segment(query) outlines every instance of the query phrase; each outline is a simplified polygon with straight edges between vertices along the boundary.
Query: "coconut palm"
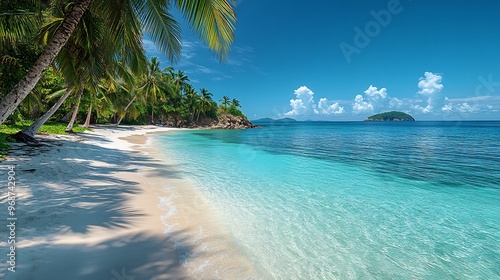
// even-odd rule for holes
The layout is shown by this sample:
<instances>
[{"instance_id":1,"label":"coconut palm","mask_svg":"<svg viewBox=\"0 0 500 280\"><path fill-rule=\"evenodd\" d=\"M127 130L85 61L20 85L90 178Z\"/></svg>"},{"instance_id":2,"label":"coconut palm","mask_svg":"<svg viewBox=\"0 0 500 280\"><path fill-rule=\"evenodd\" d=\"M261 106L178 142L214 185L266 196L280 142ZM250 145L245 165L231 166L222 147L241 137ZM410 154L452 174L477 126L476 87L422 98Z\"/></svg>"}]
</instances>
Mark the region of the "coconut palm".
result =
<instances>
[{"instance_id":1,"label":"coconut palm","mask_svg":"<svg viewBox=\"0 0 500 280\"><path fill-rule=\"evenodd\" d=\"M91 92L95 92L100 78L110 74L105 70L116 68L116 59L118 56L110 46L112 43L104 34L104 21L89 11L86 11L73 35L65 46L61 51L56 59L59 70L63 75L68 85L67 91L53 107L37 121L29 127L18 133L16 139L23 139L26 141L34 141L34 135L45 121L47 121L65 100L69 97L71 92L77 92L76 101L66 131L71 132L77 115L81 98L85 91L85 88L90 88ZM63 11L59 10L54 10L55 18L44 25L41 30L41 44L45 43L45 38L49 37L56 32L61 20L57 15L62 15Z\"/></svg>"},{"instance_id":2,"label":"coconut palm","mask_svg":"<svg viewBox=\"0 0 500 280\"><path fill-rule=\"evenodd\" d=\"M210 110L212 105L212 101L211 98L206 98L206 97L202 95L199 100L198 103L198 113L196 122L197 121L198 123L199 119L200 113L204 115Z\"/></svg>"},{"instance_id":3,"label":"coconut palm","mask_svg":"<svg viewBox=\"0 0 500 280\"><path fill-rule=\"evenodd\" d=\"M189 109L191 112L190 118L189 120L191 123L194 119L194 116L197 110L197 103L200 97L193 87L190 85L188 83L186 87L185 85L185 96Z\"/></svg>"},{"instance_id":4,"label":"coconut palm","mask_svg":"<svg viewBox=\"0 0 500 280\"><path fill-rule=\"evenodd\" d=\"M226 95L220 100L218 101L220 101L222 106L227 107L231 104L230 98Z\"/></svg>"},{"instance_id":5,"label":"coconut palm","mask_svg":"<svg viewBox=\"0 0 500 280\"><path fill-rule=\"evenodd\" d=\"M0 53L4 53L4 49L15 49L19 43L26 43L32 40L42 22L43 17L39 8L47 6L49 1L18 0L16 1L0 1Z\"/></svg>"},{"instance_id":6,"label":"coconut palm","mask_svg":"<svg viewBox=\"0 0 500 280\"><path fill-rule=\"evenodd\" d=\"M52 63L72 34L87 9L97 12L105 20L109 31L108 35L111 40L132 41L136 38L142 38L142 30L148 32L159 49L166 54L171 61L175 61L179 57L181 48L180 33L180 26L174 19L168 9L171 3L175 4L205 43L223 59L227 54L234 39L233 33L236 17L233 10L234 4L232 0L178 0L174 1L160 0L134 0L106 1L74 0L68 7L64 14L64 18L56 32L49 40L43 52L23 79L5 96L0 101L0 125L9 116L34 87L44 72ZM127 58L133 57L134 50L130 50Z\"/></svg>"},{"instance_id":7,"label":"coconut palm","mask_svg":"<svg viewBox=\"0 0 500 280\"><path fill-rule=\"evenodd\" d=\"M210 101L212 100L212 98L213 94L209 92L208 91L206 88L201 88L200 90L200 94L206 99Z\"/></svg>"},{"instance_id":8,"label":"coconut palm","mask_svg":"<svg viewBox=\"0 0 500 280\"><path fill-rule=\"evenodd\" d=\"M143 97L145 102L149 103L151 106L151 117L150 122L154 124L154 111L156 103L159 99L165 99L166 97L165 93L169 92L167 76L164 71L160 67L160 61L158 61L157 57L152 57L148 64L148 70L143 78L141 85L138 89L138 91Z\"/></svg>"},{"instance_id":9,"label":"coconut palm","mask_svg":"<svg viewBox=\"0 0 500 280\"><path fill-rule=\"evenodd\" d=\"M170 68L169 70L172 80L172 81L176 88L182 92L186 93L186 90L189 85L188 82L190 81L187 75L185 75L183 71L179 70L176 72L173 71L173 68Z\"/></svg>"},{"instance_id":10,"label":"coconut palm","mask_svg":"<svg viewBox=\"0 0 500 280\"><path fill-rule=\"evenodd\" d=\"M241 107L240 102L239 100L235 99L234 100L233 98L232 103L235 107Z\"/></svg>"}]
</instances>

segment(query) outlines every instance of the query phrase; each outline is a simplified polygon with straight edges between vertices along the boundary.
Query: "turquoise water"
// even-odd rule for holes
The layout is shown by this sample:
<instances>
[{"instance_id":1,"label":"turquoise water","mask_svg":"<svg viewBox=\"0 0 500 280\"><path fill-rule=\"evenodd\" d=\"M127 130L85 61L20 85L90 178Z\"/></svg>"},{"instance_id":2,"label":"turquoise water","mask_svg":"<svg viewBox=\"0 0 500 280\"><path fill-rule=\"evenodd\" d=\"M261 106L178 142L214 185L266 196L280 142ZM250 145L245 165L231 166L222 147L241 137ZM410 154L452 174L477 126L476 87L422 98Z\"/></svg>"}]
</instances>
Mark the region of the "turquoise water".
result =
<instances>
[{"instance_id":1,"label":"turquoise water","mask_svg":"<svg viewBox=\"0 0 500 280\"><path fill-rule=\"evenodd\" d=\"M323 123L267 124L264 128L239 131L220 131L200 130L175 132L158 136L166 155L176 161L187 176L194 179L198 187L222 215L221 219L244 253L254 262L264 278L275 279L500 279L500 122L439 122L379 123L350 122L344 123Z\"/></svg>"}]
</instances>

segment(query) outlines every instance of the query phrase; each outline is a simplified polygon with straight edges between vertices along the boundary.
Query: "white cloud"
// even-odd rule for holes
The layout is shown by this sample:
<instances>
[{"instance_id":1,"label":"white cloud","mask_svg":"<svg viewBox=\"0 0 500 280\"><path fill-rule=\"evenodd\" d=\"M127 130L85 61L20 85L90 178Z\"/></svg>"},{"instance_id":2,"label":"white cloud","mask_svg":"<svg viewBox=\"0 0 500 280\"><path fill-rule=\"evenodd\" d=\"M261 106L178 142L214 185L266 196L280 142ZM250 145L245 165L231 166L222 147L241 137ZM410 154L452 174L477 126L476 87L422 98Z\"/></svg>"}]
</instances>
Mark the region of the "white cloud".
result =
<instances>
[{"instance_id":1,"label":"white cloud","mask_svg":"<svg viewBox=\"0 0 500 280\"><path fill-rule=\"evenodd\" d=\"M479 106L475 105L470 105L466 102L463 103L459 105L461 106L458 107L458 111L462 113L473 113L479 111Z\"/></svg>"},{"instance_id":2,"label":"white cloud","mask_svg":"<svg viewBox=\"0 0 500 280\"><path fill-rule=\"evenodd\" d=\"M443 84L441 84L442 76L434 74L431 72L426 72L424 73L425 77L421 77L419 83L418 82L419 91L418 93L426 96L430 96L434 94L438 93L444 88Z\"/></svg>"},{"instance_id":3,"label":"white cloud","mask_svg":"<svg viewBox=\"0 0 500 280\"><path fill-rule=\"evenodd\" d=\"M368 102L365 101L362 95L357 95L355 98L355 102L353 106L353 113L356 114L373 112L374 108L372 104Z\"/></svg>"},{"instance_id":4,"label":"white cloud","mask_svg":"<svg viewBox=\"0 0 500 280\"><path fill-rule=\"evenodd\" d=\"M317 105L314 101L314 92L305 86L301 86L296 90L294 92L296 98L290 100L291 111L284 113L288 116L311 115L315 114L332 115L339 115L345 113L344 107L340 106L338 102L332 103L325 98L320 98L320 99Z\"/></svg>"},{"instance_id":5,"label":"white cloud","mask_svg":"<svg viewBox=\"0 0 500 280\"><path fill-rule=\"evenodd\" d=\"M369 85L371 86L366 90L364 92L368 98L375 100L381 99L385 99L387 96L387 89L385 88L381 88L379 91L376 86L375 88L373 85Z\"/></svg>"},{"instance_id":6,"label":"white cloud","mask_svg":"<svg viewBox=\"0 0 500 280\"><path fill-rule=\"evenodd\" d=\"M410 106L415 110L425 114L433 112L435 107L436 108L442 107L443 103L443 99L440 94L440 93L444 86L441 82L442 80L442 76L431 72L425 72L424 75L426 77L421 77L419 80L418 87L419 89L418 94L428 97L426 103L428 104L424 107L420 105L416 105Z\"/></svg>"},{"instance_id":7,"label":"white cloud","mask_svg":"<svg viewBox=\"0 0 500 280\"><path fill-rule=\"evenodd\" d=\"M376 86L370 85L368 89L364 91L365 97L361 95L356 95L353 106L353 113L355 114L366 113L370 113L377 110L387 107L388 96L386 87L379 90Z\"/></svg>"},{"instance_id":8,"label":"white cloud","mask_svg":"<svg viewBox=\"0 0 500 280\"><path fill-rule=\"evenodd\" d=\"M305 86L301 86L296 90L294 92L296 99L290 99L290 105L292 108L292 110L284 114L289 116L294 115L305 115L309 114L314 111L315 106L314 103L314 92Z\"/></svg>"},{"instance_id":9,"label":"white cloud","mask_svg":"<svg viewBox=\"0 0 500 280\"><path fill-rule=\"evenodd\" d=\"M338 102L336 102L330 105L328 99L324 98L321 98L318 103L317 108L319 109L319 113L327 115L336 114L334 115L339 115L344 113L345 112L344 107L340 106Z\"/></svg>"},{"instance_id":10,"label":"white cloud","mask_svg":"<svg viewBox=\"0 0 500 280\"><path fill-rule=\"evenodd\" d=\"M446 112L450 112L453 111L453 106L450 102L449 104L447 104L442 107L442 111Z\"/></svg>"},{"instance_id":11,"label":"white cloud","mask_svg":"<svg viewBox=\"0 0 500 280\"><path fill-rule=\"evenodd\" d=\"M389 107L394 109L398 109L404 105L404 102L401 100L395 97L393 98L391 98L389 103Z\"/></svg>"}]
</instances>

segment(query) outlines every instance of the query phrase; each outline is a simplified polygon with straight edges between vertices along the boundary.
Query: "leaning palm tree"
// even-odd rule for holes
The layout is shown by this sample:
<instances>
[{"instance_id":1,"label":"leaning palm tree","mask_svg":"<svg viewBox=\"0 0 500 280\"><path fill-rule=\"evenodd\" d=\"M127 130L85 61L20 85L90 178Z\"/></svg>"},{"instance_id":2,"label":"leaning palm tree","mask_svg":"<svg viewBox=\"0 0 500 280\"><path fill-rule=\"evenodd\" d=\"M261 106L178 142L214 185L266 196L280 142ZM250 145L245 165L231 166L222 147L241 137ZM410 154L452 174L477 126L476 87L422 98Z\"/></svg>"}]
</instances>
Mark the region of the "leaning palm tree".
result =
<instances>
[{"instance_id":1,"label":"leaning palm tree","mask_svg":"<svg viewBox=\"0 0 500 280\"><path fill-rule=\"evenodd\" d=\"M180 55L181 44L180 37L180 26L173 18L169 9L172 3L176 5L203 41L223 59L228 53L234 38L233 34L236 18L233 9L235 3L231 0L178 0L174 1L160 0L134 0L108 1L74 0L68 7L64 14L65 15L56 33L50 39L43 52L23 79L5 96L0 101L0 125L11 114L34 87L44 72L52 63L57 55L66 43L77 26L85 11L90 8L91 10L101 14L102 18L106 18L111 40L141 38L143 30L151 34L153 40L159 49L165 53L171 61L175 61Z\"/></svg>"},{"instance_id":2,"label":"leaning palm tree","mask_svg":"<svg viewBox=\"0 0 500 280\"><path fill-rule=\"evenodd\" d=\"M104 21L96 16L96 14L86 11L76 30L68 42L56 58L56 64L58 69L63 75L68 85L66 92L60 98L58 102L45 114L29 127L16 134L16 139L23 141L35 141L34 136L41 126L53 115L72 92L76 92L76 101L66 131L71 132L77 115L81 98L86 88L96 89L100 78L109 74L106 69L116 69L116 58L120 56L110 47L112 43L105 35L105 29ZM59 16L64 12L58 10L54 10L54 18L43 26L40 33L41 44L46 43L45 38L49 37L56 32L61 21Z\"/></svg>"}]
</instances>

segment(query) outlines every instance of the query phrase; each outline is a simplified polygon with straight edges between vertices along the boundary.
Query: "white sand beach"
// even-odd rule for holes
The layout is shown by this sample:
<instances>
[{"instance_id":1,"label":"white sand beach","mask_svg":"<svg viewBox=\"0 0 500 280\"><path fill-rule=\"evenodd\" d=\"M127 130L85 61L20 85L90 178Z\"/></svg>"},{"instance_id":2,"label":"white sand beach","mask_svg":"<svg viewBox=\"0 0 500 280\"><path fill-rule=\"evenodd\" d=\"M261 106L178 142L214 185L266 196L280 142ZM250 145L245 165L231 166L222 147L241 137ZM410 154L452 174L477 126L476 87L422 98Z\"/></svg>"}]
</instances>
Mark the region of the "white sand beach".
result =
<instances>
[{"instance_id":1,"label":"white sand beach","mask_svg":"<svg viewBox=\"0 0 500 280\"><path fill-rule=\"evenodd\" d=\"M41 145L37 147L15 144L7 160L1 163L2 185L6 185L8 166L14 165L16 185L16 255L15 272L8 271L6 256L9 252L8 231L2 230L0 241L1 254L0 279L248 279L257 279L253 263L244 256L217 220L217 214L175 163L158 157L151 133L166 132L174 129L152 126L101 126L83 134L59 136L40 136ZM2 217L7 217L7 190L1 193Z\"/></svg>"}]
</instances>

